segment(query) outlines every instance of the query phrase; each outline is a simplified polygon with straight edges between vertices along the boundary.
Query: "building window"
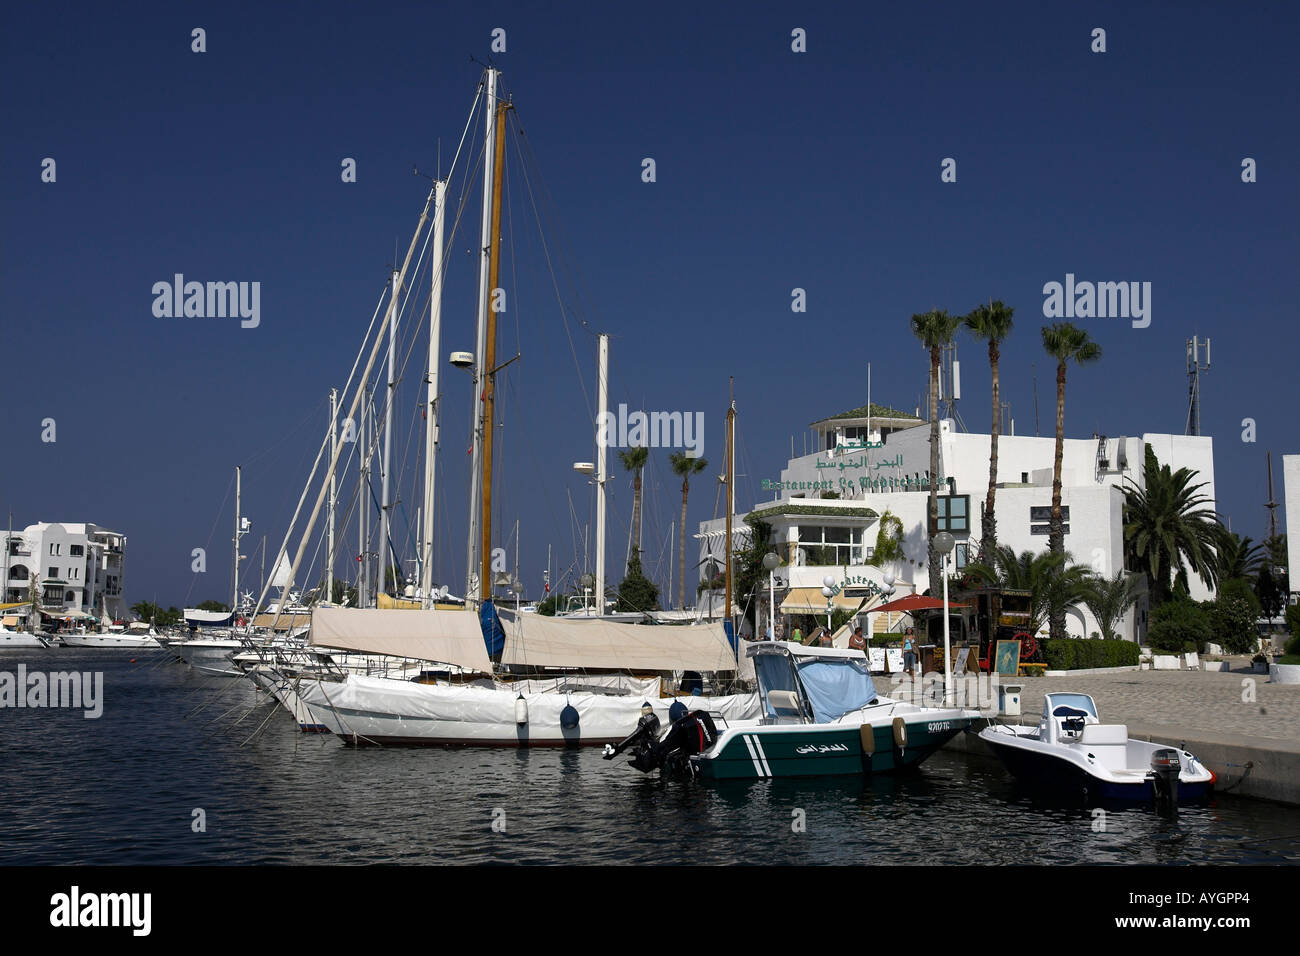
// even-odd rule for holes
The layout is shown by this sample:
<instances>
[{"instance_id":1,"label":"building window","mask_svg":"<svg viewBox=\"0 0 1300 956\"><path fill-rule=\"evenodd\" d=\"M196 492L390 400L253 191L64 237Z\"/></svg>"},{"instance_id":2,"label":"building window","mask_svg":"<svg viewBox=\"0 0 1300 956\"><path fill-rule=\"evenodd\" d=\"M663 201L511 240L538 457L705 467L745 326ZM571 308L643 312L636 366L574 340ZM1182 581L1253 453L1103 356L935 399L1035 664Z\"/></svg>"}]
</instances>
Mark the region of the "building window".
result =
<instances>
[{"instance_id":1,"label":"building window","mask_svg":"<svg viewBox=\"0 0 1300 956\"><path fill-rule=\"evenodd\" d=\"M84 548L82 545L74 544L70 546L70 556L76 557L80 557L84 556Z\"/></svg>"},{"instance_id":2,"label":"building window","mask_svg":"<svg viewBox=\"0 0 1300 956\"><path fill-rule=\"evenodd\" d=\"M1031 523L1030 530L1032 535L1050 535L1051 506L1036 506L1031 508L1030 519ZM1068 534L1070 530L1069 522L1070 516L1069 506L1062 505L1061 509L1064 534Z\"/></svg>"},{"instance_id":3,"label":"building window","mask_svg":"<svg viewBox=\"0 0 1300 956\"><path fill-rule=\"evenodd\" d=\"M47 574L47 578L52 579L59 577L59 568L55 567L50 567Z\"/></svg>"},{"instance_id":4,"label":"building window","mask_svg":"<svg viewBox=\"0 0 1300 956\"><path fill-rule=\"evenodd\" d=\"M938 497L937 503L938 508L936 525L934 529L935 533L946 531L955 535L962 534L968 534L970 530L969 509L970 495L947 495Z\"/></svg>"},{"instance_id":5,"label":"building window","mask_svg":"<svg viewBox=\"0 0 1300 956\"><path fill-rule=\"evenodd\" d=\"M49 556L59 556L61 553L61 543L49 543Z\"/></svg>"},{"instance_id":6,"label":"building window","mask_svg":"<svg viewBox=\"0 0 1300 956\"><path fill-rule=\"evenodd\" d=\"M954 550L955 560L955 569L958 571L965 569L969 562L969 544L965 542L956 543Z\"/></svg>"},{"instance_id":7,"label":"building window","mask_svg":"<svg viewBox=\"0 0 1300 956\"><path fill-rule=\"evenodd\" d=\"M865 529L842 526L798 526L798 546L805 552L805 564L816 566L841 566L862 564L865 559L864 543Z\"/></svg>"}]
</instances>

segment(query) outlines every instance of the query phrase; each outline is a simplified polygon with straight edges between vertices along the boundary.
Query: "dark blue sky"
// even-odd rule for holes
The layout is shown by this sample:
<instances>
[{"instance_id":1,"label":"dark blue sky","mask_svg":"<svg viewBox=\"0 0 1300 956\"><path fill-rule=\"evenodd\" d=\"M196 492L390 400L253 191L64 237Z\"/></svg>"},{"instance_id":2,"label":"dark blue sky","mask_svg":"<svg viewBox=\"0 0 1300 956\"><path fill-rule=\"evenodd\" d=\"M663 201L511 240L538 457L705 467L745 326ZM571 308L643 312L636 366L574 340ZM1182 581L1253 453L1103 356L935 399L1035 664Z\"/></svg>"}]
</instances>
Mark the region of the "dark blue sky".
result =
<instances>
[{"instance_id":1,"label":"dark blue sky","mask_svg":"<svg viewBox=\"0 0 1300 956\"><path fill-rule=\"evenodd\" d=\"M325 420L325 392L343 382L399 244L404 250L429 186L411 168L433 171L455 148L495 26L507 30L507 53L495 56L557 213L542 224L574 268L561 290L584 304L566 331L555 303L511 146L512 312L502 324L501 353L525 355L505 385L502 517L522 516L522 575L535 593L551 542L561 568L575 559L570 493L580 522L590 520L590 495L569 464L590 457L595 338L577 320L613 334L612 401L706 414L706 456L719 467L728 377L734 374L740 419L739 505L749 506L811 421L864 403L866 363L873 363L872 399L910 410L923 392L928 360L907 329L910 314L936 306L963 312L993 295L1017 308L1017 331L1004 347L1004 391L1020 434L1033 433L1032 363L1037 362L1041 432L1052 429L1052 374L1041 350L1043 283L1065 279L1151 281L1154 321L1142 330L1121 319L1079 320L1106 350L1101 364L1071 373L1065 419L1070 437L1183 431L1186 412L1185 339L1212 336L1214 367L1203 381L1203 432L1214 435L1220 508L1240 533L1267 534L1265 455L1298 451L1292 382L1298 252L1296 5L1274 4L882 4L553 4L135 4L121 7L53 5L4 12L0 236L4 451L0 503L20 526L36 520L96 521L129 534L127 596L179 604L228 595L232 467L244 463L244 502L255 536L282 534ZM464 374L447 367L437 576L458 590L463 574L469 388ZM179 272L192 279L261 281L261 326L242 330L235 319L155 319L151 286ZM477 209L451 247L442 351L473 348L472 261ZM662 450L647 475L646 565L666 578L665 540L681 497ZM988 375L982 348L962 339L964 420L986 431ZM621 573L632 489L622 473L611 485L610 577ZM423 372L415 358L402 384L394 453L402 461ZM690 524L717 514L713 467L693 486ZM414 448L404 470L403 498L413 522ZM193 579L191 548L209 547L209 574ZM358 182L340 182L342 157L357 158ZM792 288L807 289L808 313L791 314ZM790 52L792 28L806 28L808 53ZM1258 183L1241 182L1242 157L1258 161ZM191 53L191 28L207 30L207 53ZM939 182L944 157L957 159L957 183ZM1090 52L1092 28L1107 30L1107 53ZM641 182L642 157L657 160L657 183ZM41 419L57 420L57 442L41 442ZM57 160L57 183L41 182L43 158ZM1257 421L1258 443L1240 441L1245 417Z\"/></svg>"}]
</instances>

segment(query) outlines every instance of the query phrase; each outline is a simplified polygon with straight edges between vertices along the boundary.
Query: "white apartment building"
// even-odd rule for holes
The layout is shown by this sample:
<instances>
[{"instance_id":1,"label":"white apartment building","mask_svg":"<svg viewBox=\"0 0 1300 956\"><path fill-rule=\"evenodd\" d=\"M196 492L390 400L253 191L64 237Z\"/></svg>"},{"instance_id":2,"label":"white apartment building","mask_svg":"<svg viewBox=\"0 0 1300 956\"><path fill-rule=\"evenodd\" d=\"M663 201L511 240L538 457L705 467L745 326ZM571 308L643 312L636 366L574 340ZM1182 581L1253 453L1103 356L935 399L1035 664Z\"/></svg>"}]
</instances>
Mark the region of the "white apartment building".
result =
<instances>
[{"instance_id":1,"label":"white apartment building","mask_svg":"<svg viewBox=\"0 0 1300 956\"><path fill-rule=\"evenodd\" d=\"M865 407L814 423L821 451L789 460L778 476L760 483L771 499L755 503L749 512L771 525L786 565L776 573L786 584L775 600L790 613L826 608L820 592L825 576L837 580L837 603L852 604L882 588L886 571L895 575L894 598L929 590L927 521L930 459L929 424L915 416L874 405L868 420ZM1215 499L1212 438L1159 434L1064 440L1061 491L1066 549L1075 560L1108 577L1124 566L1123 487L1144 483L1145 447L1149 443L1162 466L1194 468L1213 509ZM995 512L998 544L1037 553L1048 547L1055 437L1000 436ZM948 419L940 421L939 525L957 540L952 560L955 572L977 557L989 468L991 435L960 432ZM902 521L902 558L890 569L869 566L882 516L888 513ZM701 567L720 566L722 518L700 525ZM1085 638L1100 630L1092 616L1082 605L1067 616L1070 635ZM1145 604L1138 604L1121 627L1121 633L1140 638L1145 632ZM1193 599L1204 600L1214 595L1195 574L1188 581ZM766 630L767 596L761 596L760 630ZM743 514L734 516L734 527L747 530Z\"/></svg>"},{"instance_id":2,"label":"white apartment building","mask_svg":"<svg viewBox=\"0 0 1300 956\"><path fill-rule=\"evenodd\" d=\"M5 603L31 601L31 587L36 589L37 607L42 613L55 617L107 616L112 619L124 619L126 611L123 598L125 535L94 524L38 522L22 530L5 534L3 579Z\"/></svg>"}]
</instances>

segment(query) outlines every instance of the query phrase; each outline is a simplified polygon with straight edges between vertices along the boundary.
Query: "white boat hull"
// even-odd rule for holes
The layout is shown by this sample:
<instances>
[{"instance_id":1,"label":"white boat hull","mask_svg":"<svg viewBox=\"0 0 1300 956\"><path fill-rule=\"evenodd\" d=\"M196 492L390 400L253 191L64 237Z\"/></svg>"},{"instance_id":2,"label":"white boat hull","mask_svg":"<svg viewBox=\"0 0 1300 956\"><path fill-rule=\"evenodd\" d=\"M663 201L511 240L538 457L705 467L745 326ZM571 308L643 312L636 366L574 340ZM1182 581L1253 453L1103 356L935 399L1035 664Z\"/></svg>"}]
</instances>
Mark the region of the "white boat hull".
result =
<instances>
[{"instance_id":1,"label":"white boat hull","mask_svg":"<svg viewBox=\"0 0 1300 956\"><path fill-rule=\"evenodd\" d=\"M35 634L6 630L0 630L0 649L14 649L43 648L47 646L46 642Z\"/></svg>"},{"instance_id":2,"label":"white boat hull","mask_svg":"<svg viewBox=\"0 0 1300 956\"><path fill-rule=\"evenodd\" d=\"M755 693L719 697L645 698L635 695L618 696L590 693L525 693L526 719L519 723L518 692L509 688L495 689L440 684L433 685L351 675L341 682L303 679L297 691L310 710L336 734L354 743L491 746L592 746L621 741L640 718L643 703L649 702L665 726L669 721L669 709L676 699L692 710L703 709L722 716L727 721L753 720L759 716L759 703ZM561 713L571 705L579 717L575 726L565 728Z\"/></svg>"},{"instance_id":3,"label":"white boat hull","mask_svg":"<svg viewBox=\"0 0 1300 956\"><path fill-rule=\"evenodd\" d=\"M99 648L156 648L161 647L158 641L149 635L131 636L119 634L85 634L83 635L64 635L62 639L64 646L70 647Z\"/></svg>"},{"instance_id":4,"label":"white boat hull","mask_svg":"<svg viewBox=\"0 0 1300 956\"><path fill-rule=\"evenodd\" d=\"M185 641L171 647L194 671L211 676L240 676L242 672L232 663L231 656L244 648L239 641L210 640Z\"/></svg>"}]
</instances>

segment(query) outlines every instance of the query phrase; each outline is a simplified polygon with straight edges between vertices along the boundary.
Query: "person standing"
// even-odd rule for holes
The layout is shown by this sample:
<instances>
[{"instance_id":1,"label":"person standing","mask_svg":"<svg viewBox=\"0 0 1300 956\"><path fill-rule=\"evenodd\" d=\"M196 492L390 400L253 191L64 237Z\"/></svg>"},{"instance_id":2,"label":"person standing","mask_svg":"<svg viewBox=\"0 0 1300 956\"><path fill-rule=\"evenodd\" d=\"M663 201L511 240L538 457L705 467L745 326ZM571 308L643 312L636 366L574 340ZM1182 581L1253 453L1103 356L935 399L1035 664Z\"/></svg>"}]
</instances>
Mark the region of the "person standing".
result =
<instances>
[{"instance_id":1,"label":"person standing","mask_svg":"<svg viewBox=\"0 0 1300 956\"><path fill-rule=\"evenodd\" d=\"M863 634L863 628L859 624L854 630L848 641L848 648L856 650L866 650L866 640Z\"/></svg>"},{"instance_id":2,"label":"person standing","mask_svg":"<svg viewBox=\"0 0 1300 956\"><path fill-rule=\"evenodd\" d=\"M913 634L909 631L904 638L903 649L904 670L909 676L910 680L915 681L915 674L916 654Z\"/></svg>"}]
</instances>

